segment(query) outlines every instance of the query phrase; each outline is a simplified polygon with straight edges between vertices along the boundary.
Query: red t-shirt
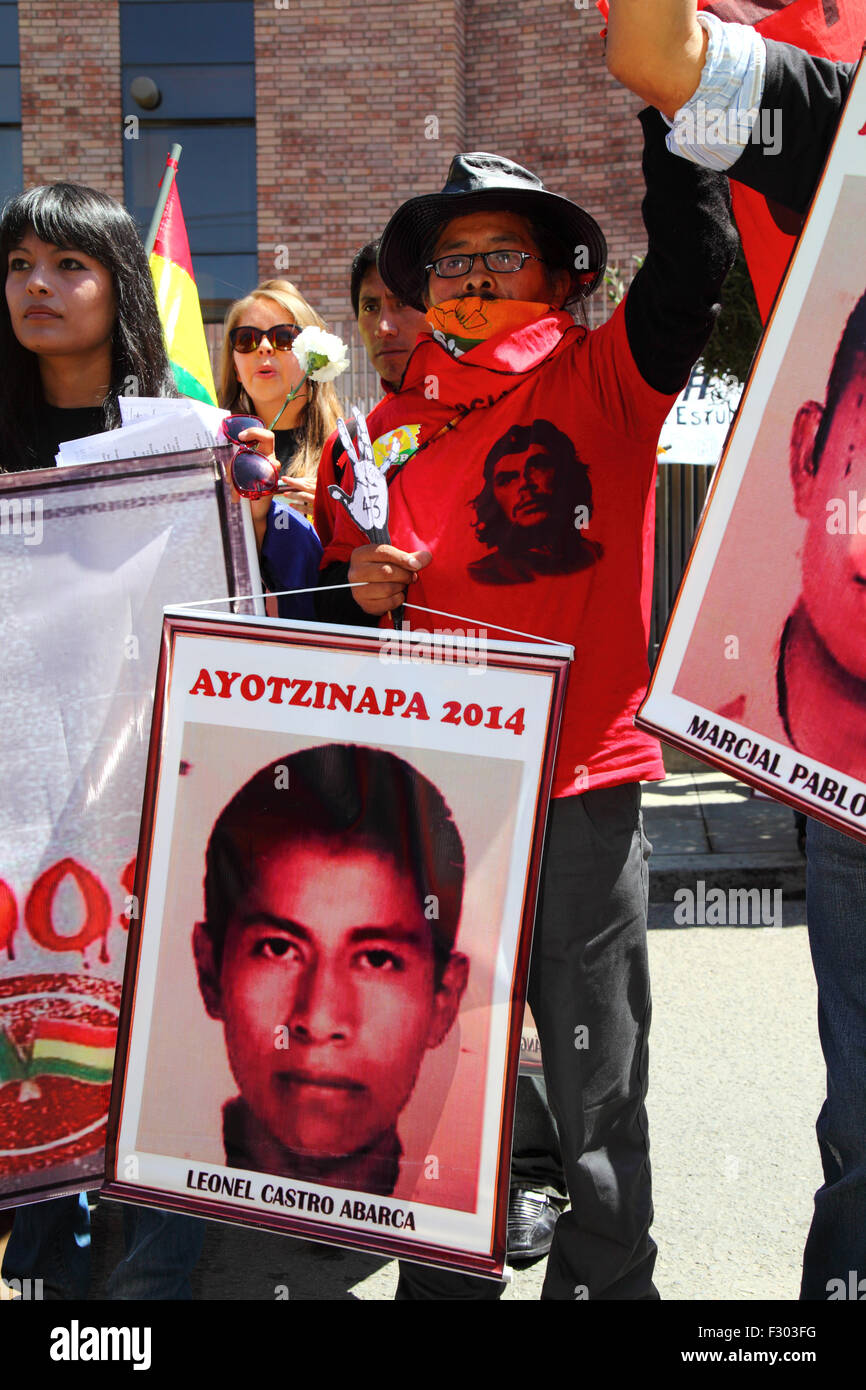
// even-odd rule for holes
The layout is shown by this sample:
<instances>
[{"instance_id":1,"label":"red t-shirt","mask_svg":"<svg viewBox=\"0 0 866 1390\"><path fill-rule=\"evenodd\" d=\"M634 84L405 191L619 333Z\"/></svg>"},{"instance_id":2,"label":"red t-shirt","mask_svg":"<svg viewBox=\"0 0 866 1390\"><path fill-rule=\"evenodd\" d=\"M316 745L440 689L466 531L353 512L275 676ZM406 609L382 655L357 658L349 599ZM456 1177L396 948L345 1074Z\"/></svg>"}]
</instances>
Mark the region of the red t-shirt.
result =
<instances>
[{"instance_id":1,"label":"red t-shirt","mask_svg":"<svg viewBox=\"0 0 866 1390\"><path fill-rule=\"evenodd\" d=\"M401 391L380 402L367 419L373 444L399 429L401 445L412 437L423 447L400 469L389 472L389 530L394 545L407 551L428 549L434 558L409 591L410 603L465 617L469 628L514 629L571 644L575 649L560 737L553 796L664 776L658 741L634 727L633 718L646 690L654 537L654 489L657 437L676 396L655 392L641 377L629 347L622 304L607 324L591 332L575 325L567 313L552 310L522 329L494 336L456 359L434 337L421 337L409 362ZM331 439L322 455L316 501L316 529L326 539L322 567L349 559L353 550L368 541L326 489L335 479ZM412 629L458 628L457 622L407 610ZM424 449L424 443L459 415L459 422ZM339 482L351 492L351 467L346 465Z\"/></svg>"}]
</instances>

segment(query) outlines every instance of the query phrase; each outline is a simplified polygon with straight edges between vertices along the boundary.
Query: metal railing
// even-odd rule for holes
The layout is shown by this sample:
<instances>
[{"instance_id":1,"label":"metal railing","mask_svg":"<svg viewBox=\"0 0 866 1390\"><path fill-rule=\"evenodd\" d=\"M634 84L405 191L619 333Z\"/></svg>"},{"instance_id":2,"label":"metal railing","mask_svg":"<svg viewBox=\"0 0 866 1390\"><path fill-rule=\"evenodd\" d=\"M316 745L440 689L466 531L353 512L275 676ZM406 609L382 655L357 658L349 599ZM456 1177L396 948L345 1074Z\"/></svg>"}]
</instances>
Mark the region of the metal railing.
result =
<instances>
[{"instance_id":1,"label":"metal railing","mask_svg":"<svg viewBox=\"0 0 866 1390\"><path fill-rule=\"evenodd\" d=\"M666 464L660 459L656 485L655 564L649 652L650 661L653 665L685 568L714 470L714 465Z\"/></svg>"}]
</instances>

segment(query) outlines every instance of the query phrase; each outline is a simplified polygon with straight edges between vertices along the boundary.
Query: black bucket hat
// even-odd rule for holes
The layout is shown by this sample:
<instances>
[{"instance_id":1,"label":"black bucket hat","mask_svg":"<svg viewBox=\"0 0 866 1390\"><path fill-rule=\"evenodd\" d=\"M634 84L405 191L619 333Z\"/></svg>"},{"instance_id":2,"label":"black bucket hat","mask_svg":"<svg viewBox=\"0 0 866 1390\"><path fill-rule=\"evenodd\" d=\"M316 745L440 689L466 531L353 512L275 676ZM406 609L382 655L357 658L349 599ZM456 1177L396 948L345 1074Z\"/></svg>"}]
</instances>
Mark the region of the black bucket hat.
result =
<instances>
[{"instance_id":1,"label":"black bucket hat","mask_svg":"<svg viewBox=\"0 0 866 1390\"><path fill-rule=\"evenodd\" d=\"M408 199L393 215L382 236L378 254L378 269L386 285L406 303L422 310L426 274L423 266L429 261L435 231L450 219L486 210L504 210L526 216L545 228L568 248L587 247L588 267L576 272L584 298L592 294L601 282L606 265L607 247L604 235L595 220L571 200L546 190L538 177L521 166L498 155L478 152L459 154L453 159L443 191Z\"/></svg>"}]
</instances>

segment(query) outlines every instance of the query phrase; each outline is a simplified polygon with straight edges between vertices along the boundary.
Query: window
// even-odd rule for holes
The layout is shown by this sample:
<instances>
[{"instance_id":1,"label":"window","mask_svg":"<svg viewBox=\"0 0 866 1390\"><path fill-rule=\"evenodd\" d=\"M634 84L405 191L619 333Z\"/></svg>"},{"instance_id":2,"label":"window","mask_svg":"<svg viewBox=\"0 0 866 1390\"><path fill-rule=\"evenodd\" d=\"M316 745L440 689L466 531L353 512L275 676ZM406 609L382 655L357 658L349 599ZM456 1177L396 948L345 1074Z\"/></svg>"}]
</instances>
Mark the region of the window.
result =
<instances>
[{"instance_id":1,"label":"window","mask_svg":"<svg viewBox=\"0 0 866 1390\"><path fill-rule=\"evenodd\" d=\"M182 144L178 185L204 317L221 318L226 302L247 292L256 282L256 173L253 8L251 0L183 0L182 4L160 0L120 0L124 130L124 173L126 202L144 237L147 233L167 155L174 142ZM144 104L132 94L133 82L147 77L157 90L157 105Z\"/></svg>"},{"instance_id":2,"label":"window","mask_svg":"<svg viewBox=\"0 0 866 1390\"><path fill-rule=\"evenodd\" d=\"M17 4L0 0L0 202L22 190L21 109Z\"/></svg>"}]
</instances>

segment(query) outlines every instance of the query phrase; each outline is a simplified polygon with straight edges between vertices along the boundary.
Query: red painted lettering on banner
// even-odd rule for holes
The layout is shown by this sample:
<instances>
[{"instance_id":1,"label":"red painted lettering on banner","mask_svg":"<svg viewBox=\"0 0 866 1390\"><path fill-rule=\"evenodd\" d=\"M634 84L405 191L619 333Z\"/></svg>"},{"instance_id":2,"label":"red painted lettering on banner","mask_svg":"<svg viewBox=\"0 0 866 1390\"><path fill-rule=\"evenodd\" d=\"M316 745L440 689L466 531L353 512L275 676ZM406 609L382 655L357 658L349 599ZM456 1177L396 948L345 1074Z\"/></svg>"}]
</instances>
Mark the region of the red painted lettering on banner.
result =
<instances>
[{"instance_id":1,"label":"red painted lettering on banner","mask_svg":"<svg viewBox=\"0 0 866 1390\"><path fill-rule=\"evenodd\" d=\"M428 720L429 716L422 693L387 687L383 693L368 685L360 693L354 684L345 686L322 680L223 671L201 668L189 694L228 699L240 697L249 702L265 699L270 703L332 711L341 708L352 713Z\"/></svg>"},{"instance_id":2,"label":"red painted lettering on banner","mask_svg":"<svg viewBox=\"0 0 866 1390\"><path fill-rule=\"evenodd\" d=\"M463 723L472 727L482 725L486 728L497 729L506 728L516 735L522 735L525 727L525 708L518 709L506 719L504 725L499 721L503 711L502 705L484 708L476 704L469 704L464 708L459 701L451 700L444 703L440 722L457 725Z\"/></svg>"},{"instance_id":3,"label":"red painted lettering on banner","mask_svg":"<svg viewBox=\"0 0 866 1390\"><path fill-rule=\"evenodd\" d=\"M266 688L264 679L260 675L254 674L248 674L242 680L240 686L241 695L248 701L256 701L262 697Z\"/></svg>"},{"instance_id":4,"label":"red painted lettering on banner","mask_svg":"<svg viewBox=\"0 0 866 1390\"><path fill-rule=\"evenodd\" d=\"M364 712L379 715L381 711L372 687L367 686L361 699L355 707L354 712L357 713Z\"/></svg>"},{"instance_id":5,"label":"red painted lettering on banner","mask_svg":"<svg viewBox=\"0 0 866 1390\"><path fill-rule=\"evenodd\" d=\"M300 707L308 707L312 705L312 700L306 697L309 689L312 684L312 680L304 680L298 679L292 681L293 692L288 701L289 705Z\"/></svg>"},{"instance_id":6,"label":"red painted lettering on banner","mask_svg":"<svg viewBox=\"0 0 866 1390\"><path fill-rule=\"evenodd\" d=\"M18 912L16 898L5 881L0 881L0 951L5 949L8 953L9 960L15 959L12 943L12 938L18 923Z\"/></svg>"},{"instance_id":7,"label":"red painted lettering on banner","mask_svg":"<svg viewBox=\"0 0 866 1390\"><path fill-rule=\"evenodd\" d=\"M65 858L41 874L30 891L25 905L24 916L30 935L44 949L61 952L77 950L82 952L95 940L102 938L101 960L108 961L106 940L111 921L111 906L109 897L101 882L94 874L71 858ZM52 918L53 904L60 885L66 877L72 878L82 896L85 912L84 922L76 934L62 935L56 931Z\"/></svg>"},{"instance_id":8,"label":"red painted lettering on banner","mask_svg":"<svg viewBox=\"0 0 866 1390\"><path fill-rule=\"evenodd\" d=\"M214 672L220 683L219 698L227 699L231 697L231 688L234 682L240 678L241 673L238 672L230 673L226 671L218 670Z\"/></svg>"},{"instance_id":9,"label":"red painted lettering on banner","mask_svg":"<svg viewBox=\"0 0 866 1390\"><path fill-rule=\"evenodd\" d=\"M266 685L273 687L273 692L269 698L269 702L277 704L281 703L283 699L283 692L284 688L290 688L292 683L290 678L286 677L272 677L267 677Z\"/></svg>"},{"instance_id":10,"label":"red painted lettering on banner","mask_svg":"<svg viewBox=\"0 0 866 1390\"><path fill-rule=\"evenodd\" d=\"M420 692L415 691L413 694L406 708L401 714L400 718L409 718L413 717L423 720L430 720L423 697Z\"/></svg>"}]
</instances>

